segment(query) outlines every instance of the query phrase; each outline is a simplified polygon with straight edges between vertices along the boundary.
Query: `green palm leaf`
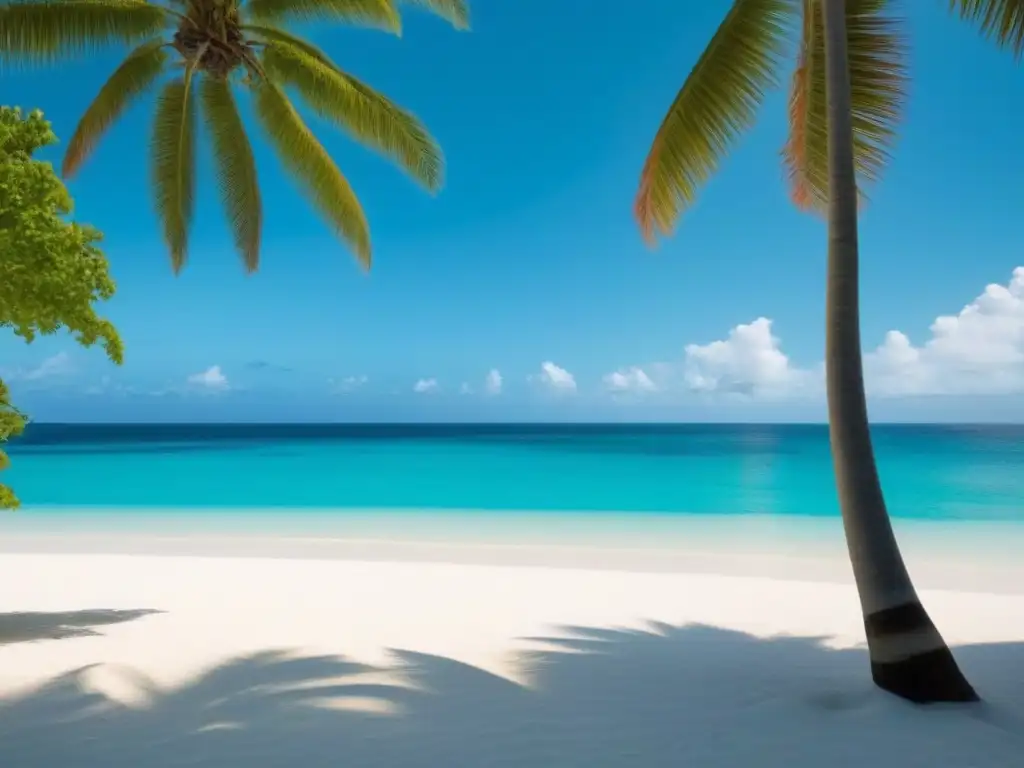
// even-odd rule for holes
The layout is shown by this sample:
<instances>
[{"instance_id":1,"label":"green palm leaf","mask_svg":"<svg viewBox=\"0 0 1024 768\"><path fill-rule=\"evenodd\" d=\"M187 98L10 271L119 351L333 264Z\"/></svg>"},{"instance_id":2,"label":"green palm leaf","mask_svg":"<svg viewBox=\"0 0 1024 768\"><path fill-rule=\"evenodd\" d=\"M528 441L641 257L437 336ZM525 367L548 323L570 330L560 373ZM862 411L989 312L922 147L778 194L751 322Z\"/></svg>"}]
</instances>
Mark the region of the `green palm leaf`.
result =
<instances>
[{"instance_id":1,"label":"green palm leaf","mask_svg":"<svg viewBox=\"0 0 1024 768\"><path fill-rule=\"evenodd\" d=\"M293 47L316 59L322 63L332 68L337 69L330 57L321 49L305 40L278 27L256 24L246 24L242 26L242 30L258 38L257 43L264 44L274 42Z\"/></svg>"},{"instance_id":2,"label":"green palm leaf","mask_svg":"<svg viewBox=\"0 0 1024 768\"><path fill-rule=\"evenodd\" d=\"M783 151L783 159L790 185L792 201L802 210L821 209L827 199L828 183L827 126L823 26L819 0L803 0L803 25L797 64L791 83L789 101L789 114L790 130Z\"/></svg>"},{"instance_id":3,"label":"green palm leaf","mask_svg":"<svg viewBox=\"0 0 1024 768\"><path fill-rule=\"evenodd\" d=\"M221 196L231 225L236 246L248 271L253 273L258 267L261 236L262 209L254 156L228 82L228 80L206 76L200 82L200 98L205 121L211 136Z\"/></svg>"},{"instance_id":4,"label":"green palm leaf","mask_svg":"<svg viewBox=\"0 0 1024 768\"><path fill-rule=\"evenodd\" d=\"M160 6L141 0L37 0L28 2L16 2L0 6L0 61L21 60L46 63L88 52L104 45L119 44L135 44L152 37L166 27L169 17L168 12Z\"/></svg>"},{"instance_id":5,"label":"green palm leaf","mask_svg":"<svg viewBox=\"0 0 1024 768\"><path fill-rule=\"evenodd\" d=\"M1018 59L1024 54L1024 0L950 0L950 8L959 13L962 19L972 22L978 25L985 36L996 41L999 47L1010 48Z\"/></svg>"},{"instance_id":6,"label":"green palm leaf","mask_svg":"<svg viewBox=\"0 0 1024 768\"><path fill-rule=\"evenodd\" d=\"M420 6L441 17L448 21L457 29L465 30L469 28L469 8L466 0L399 0L397 1Z\"/></svg>"},{"instance_id":7,"label":"green palm leaf","mask_svg":"<svg viewBox=\"0 0 1024 768\"><path fill-rule=\"evenodd\" d=\"M775 84L777 71L797 5L793 0L735 0L732 7L691 72L659 128L642 171L634 212L645 238L653 241L656 232L670 233L680 213L695 200L699 188L716 169L721 158L739 134L750 127L767 88Z\"/></svg>"},{"instance_id":8,"label":"green palm leaf","mask_svg":"<svg viewBox=\"0 0 1024 768\"><path fill-rule=\"evenodd\" d=\"M165 240L170 250L173 270L177 274L186 262L188 232L192 217L195 183L195 167L194 146L195 120L194 97L191 88L192 69L188 68L184 77L167 83L158 98L151 144L151 169L155 193L157 213L163 225Z\"/></svg>"},{"instance_id":9,"label":"green palm leaf","mask_svg":"<svg viewBox=\"0 0 1024 768\"><path fill-rule=\"evenodd\" d=\"M311 201L345 241L352 247L360 261L367 269L371 263L371 247L367 222L361 207L352 189L331 158L306 125L281 89L273 82L263 81L254 87L256 112L265 132L287 168L303 185Z\"/></svg>"},{"instance_id":10,"label":"green palm leaf","mask_svg":"<svg viewBox=\"0 0 1024 768\"><path fill-rule=\"evenodd\" d=\"M91 152L109 126L118 118L134 99L150 87L162 71L167 60L164 41L158 39L146 42L131 52L104 85L81 119L69 143L62 166L63 175L70 178L77 170Z\"/></svg>"},{"instance_id":11,"label":"green palm leaf","mask_svg":"<svg viewBox=\"0 0 1024 768\"><path fill-rule=\"evenodd\" d=\"M317 114L332 121L358 140L381 151L401 165L406 171L431 191L436 191L441 186L443 162L440 149L421 123L415 117L360 81L340 71L332 65L310 55L300 49L281 42L270 42L264 49L262 63L268 75L281 85L292 86Z\"/></svg>"},{"instance_id":12,"label":"green palm leaf","mask_svg":"<svg viewBox=\"0 0 1024 768\"><path fill-rule=\"evenodd\" d=\"M274 23L288 21L317 20L339 21L357 24L375 26L395 32L401 30L400 18L391 0L249 0L241 7L246 21Z\"/></svg>"},{"instance_id":13,"label":"green palm leaf","mask_svg":"<svg viewBox=\"0 0 1024 768\"><path fill-rule=\"evenodd\" d=\"M859 188L863 199L863 186L879 178L889 158L906 95L906 43L900 32L900 21L887 13L892 0L846 0L848 43L854 141L854 158ZM806 11L799 64L794 76L790 99L791 132L783 153L790 179L792 199L801 207L823 210L828 198L828 173L824 30L818 0L804 0Z\"/></svg>"}]
</instances>

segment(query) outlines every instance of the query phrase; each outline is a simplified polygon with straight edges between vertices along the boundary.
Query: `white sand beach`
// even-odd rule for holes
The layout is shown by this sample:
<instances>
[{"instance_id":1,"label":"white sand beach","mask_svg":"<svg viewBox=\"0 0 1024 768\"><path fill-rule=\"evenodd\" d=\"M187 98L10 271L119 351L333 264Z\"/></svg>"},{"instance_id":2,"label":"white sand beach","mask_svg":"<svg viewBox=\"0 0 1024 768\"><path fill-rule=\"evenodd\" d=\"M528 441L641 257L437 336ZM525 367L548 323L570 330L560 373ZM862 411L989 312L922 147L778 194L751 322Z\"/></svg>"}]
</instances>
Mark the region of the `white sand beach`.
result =
<instances>
[{"instance_id":1,"label":"white sand beach","mask_svg":"<svg viewBox=\"0 0 1024 768\"><path fill-rule=\"evenodd\" d=\"M422 768L493 766L774 766L1013 768L1024 752L1024 567L1015 558L949 557L918 542L908 557L928 608L986 702L983 706L915 708L874 689L870 684L857 602L840 549L830 545L799 553L740 547L731 555L709 548L672 560L639 546L472 542L354 540L297 544L265 535L241 543L209 534L166 538L140 533L98 541L81 533L50 535L12 531L0 549L0 737L6 766L41 768L355 766Z\"/></svg>"}]
</instances>

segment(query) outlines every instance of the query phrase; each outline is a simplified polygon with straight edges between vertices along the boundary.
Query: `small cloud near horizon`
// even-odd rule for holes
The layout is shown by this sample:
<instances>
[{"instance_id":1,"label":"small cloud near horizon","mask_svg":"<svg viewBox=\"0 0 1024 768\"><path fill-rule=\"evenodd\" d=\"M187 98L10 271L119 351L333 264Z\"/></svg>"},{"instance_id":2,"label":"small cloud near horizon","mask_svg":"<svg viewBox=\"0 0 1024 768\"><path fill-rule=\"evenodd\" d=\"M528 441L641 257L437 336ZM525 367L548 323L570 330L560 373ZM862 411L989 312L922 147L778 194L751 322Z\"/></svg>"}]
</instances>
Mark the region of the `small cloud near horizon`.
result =
<instances>
[{"instance_id":1,"label":"small cloud near horizon","mask_svg":"<svg viewBox=\"0 0 1024 768\"><path fill-rule=\"evenodd\" d=\"M104 375L95 383L85 389L84 394L93 396L98 395L120 395L137 394L137 390L118 381L108 375Z\"/></svg>"},{"instance_id":2,"label":"small cloud near horizon","mask_svg":"<svg viewBox=\"0 0 1024 768\"><path fill-rule=\"evenodd\" d=\"M621 369L603 376L603 381L607 389L614 393L640 393L653 392L658 389L651 377L640 367L633 366Z\"/></svg>"},{"instance_id":3,"label":"small cloud near horizon","mask_svg":"<svg viewBox=\"0 0 1024 768\"><path fill-rule=\"evenodd\" d=\"M577 384L573 375L567 370L550 361L544 361L540 367L540 373L527 378L541 385L554 392L567 393L575 393L577 389Z\"/></svg>"},{"instance_id":4,"label":"small cloud near horizon","mask_svg":"<svg viewBox=\"0 0 1024 768\"><path fill-rule=\"evenodd\" d=\"M687 389L696 393L726 393L758 398L792 395L802 384L808 373L794 367L788 357L782 352L780 339L772 333L772 321L765 317L760 317L748 324L740 324L730 330L726 339L714 341L704 345L689 344L685 347L684 380Z\"/></svg>"},{"instance_id":5,"label":"small cloud near horizon","mask_svg":"<svg viewBox=\"0 0 1024 768\"><path fill-rule=\"evenodd\" d=\"M503 388L503 378L499 370L495 368L489 371L485 380L485 392L489 395L497 395L501 393Z\"/></svg>"},{"instance_id":6,"label":"small cloud near horizon","mask_svg":"<svg viewBox=\"0 0 1024 768\"><path fill-rule=\"evenodd\" d=\"M420 378L413 386L413 392L420 394L436 392L440 386L436 378Z\"/></svg>"},{"instance_id":7,"label":"small cloud near horizon","mask_svg":"<svg viewBox=\"0 0 1024 768\"><path fill-rule=\"evenodd\" d=\"M490 396L495 396L500 395L503 389L503 378L499 370L495 368L490 370L487 374L484 380L482 390L483 394ZM463 382L460 386L459 393L465 395L470 395L475 394L476 390L469 382Z\"/></svg>"},{"instance_id":8,"label":"small cloud near horizon","mask_svg":"<svg viewBox=\"0 0 1024 768\"><path fill-rule=\"evenodd\" d=\"M213 365L204 371L199 373L193 374L187 377L186 383L192 387L207 391L216 392L220 392L228 390L230 386L227 378L219 365Z\"/></svg>"},{"instance_id":9,"label":"small cloud near horizon","mask_svg":"<svg viewBox=\"0 0 1024 768\"><path fill-rule=\"evenodd\" d=\"M340 379L329 379L328 383L333 392L342 394L352 392L366 385L370 379L365 375L351 375Z\"/></svg>"}]
</instances>

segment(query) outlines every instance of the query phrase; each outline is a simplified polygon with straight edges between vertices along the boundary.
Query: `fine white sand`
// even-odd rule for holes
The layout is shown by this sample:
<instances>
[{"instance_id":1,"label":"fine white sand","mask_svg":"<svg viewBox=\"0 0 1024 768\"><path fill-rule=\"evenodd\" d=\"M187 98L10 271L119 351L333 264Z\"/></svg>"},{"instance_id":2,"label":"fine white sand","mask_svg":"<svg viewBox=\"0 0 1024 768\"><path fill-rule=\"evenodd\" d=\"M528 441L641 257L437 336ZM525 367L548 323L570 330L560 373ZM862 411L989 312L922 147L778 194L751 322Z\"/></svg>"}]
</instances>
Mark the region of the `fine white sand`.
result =
<instances>
[{"instance_id":1,"label":"fine white sand","mask_svg":"<svg viewBox=\"0 0 1024 768\"><path fill-rule=\"evenodd\" d=\"M986 702L983 706L915 708L874 689L870 684L857 602L839 553L833 552L831 577L756 575L757 562L737 570L735 559L705 560L700 572L642 572L642 556L603 570L593 556L589 565L486 564L493 542L462 562L441 562L451 550L402 549L403 560L384 560L397 551L350 546L339 559L169 554L136 542L134 554L74 553L66 536L61 551L0 553L0 764L26 768L109 768L113 766L247 768L344 766L409 768L626 766L729 767L1013 768L1024 757L1024 567L989 572L993 589L924 589L921 597ZM996 579L1013 583L996 593Z\"/></svg>"}]
</instances>

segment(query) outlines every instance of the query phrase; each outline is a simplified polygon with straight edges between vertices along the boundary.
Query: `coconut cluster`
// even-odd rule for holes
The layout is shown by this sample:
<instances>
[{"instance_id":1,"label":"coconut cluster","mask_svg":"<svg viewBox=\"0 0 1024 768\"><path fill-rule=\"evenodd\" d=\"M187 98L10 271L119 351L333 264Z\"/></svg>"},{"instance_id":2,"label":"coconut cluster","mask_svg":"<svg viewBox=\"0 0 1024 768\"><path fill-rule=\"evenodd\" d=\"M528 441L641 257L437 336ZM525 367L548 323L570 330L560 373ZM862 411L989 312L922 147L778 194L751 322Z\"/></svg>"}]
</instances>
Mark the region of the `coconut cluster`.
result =
<instances>
[{"instance_id":1,"label":"coconut cluster","mask_svg":"<svg viewBox=\"0 0 1024 768\"><path fill-rule=\"evenodd\" d=\"M196 61L198 69L217 77L225 77L244 63L248 47L241 29L237 11L225 9L221 3L211 3L207 8L202 5L182 21L174 36L173 46L188 61Z\"/></svg>"}]
</instances>

